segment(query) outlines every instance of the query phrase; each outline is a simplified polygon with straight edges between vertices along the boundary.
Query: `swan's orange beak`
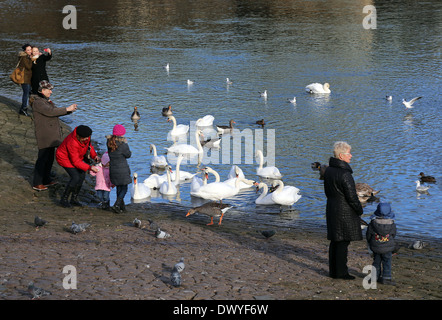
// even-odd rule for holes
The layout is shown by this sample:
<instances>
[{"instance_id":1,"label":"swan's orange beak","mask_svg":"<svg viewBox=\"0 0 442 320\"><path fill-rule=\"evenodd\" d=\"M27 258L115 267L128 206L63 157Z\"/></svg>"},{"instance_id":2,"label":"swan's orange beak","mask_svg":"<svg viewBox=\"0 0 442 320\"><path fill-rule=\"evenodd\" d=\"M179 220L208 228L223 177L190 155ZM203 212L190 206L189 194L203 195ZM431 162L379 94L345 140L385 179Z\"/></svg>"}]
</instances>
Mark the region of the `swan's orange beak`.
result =
<instances>
[{"instance_id":1,"label":"swan's orange beak","mask_svg":"<svg viewBox=\"0 0 442 320\"><path fill-rule=\"evenodd\" d=\"M188 214L187 212L186 217L190 215L190 211L188 211Z\"/></svg>"},{"instance_id":2,"label":"swan's orange beak","mask_svg":"<svg viewBox=\"0 0 442 320\"><path fill-rule=\"evenodd\" d=\"M134 177L134 184L137 184L137 179L138 178Z\"/></svg>"}]
</instances>

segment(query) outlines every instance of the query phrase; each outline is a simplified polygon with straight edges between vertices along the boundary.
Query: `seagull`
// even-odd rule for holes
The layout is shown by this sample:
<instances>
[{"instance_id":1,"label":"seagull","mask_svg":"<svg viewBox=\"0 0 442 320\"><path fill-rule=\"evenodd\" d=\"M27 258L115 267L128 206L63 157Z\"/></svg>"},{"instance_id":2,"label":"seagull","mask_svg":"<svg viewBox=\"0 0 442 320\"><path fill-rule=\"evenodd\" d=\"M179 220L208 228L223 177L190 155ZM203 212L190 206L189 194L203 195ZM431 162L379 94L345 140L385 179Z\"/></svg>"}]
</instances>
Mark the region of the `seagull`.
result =
<instances>
[{"instance_id":1,"label":"seagull","mask_svg":"<svg viewBox=\"0 0 442 320\"><path fill-rule=\"evenodd\" d=\"M402 99L402 103L404 104L406 108L413 108L413 106L412 106L414 102L422 98L423 97L416 97L412 99L409 101L404 100L406 99Z\"/></svg>"},{"instance_id":2,"label":"seagull","mask_svg":"<svg viewBox=\"0 0 442 320\"><path fill-rule=\"evenodd\" d=\"M175 268L174 268L171 273L170 279L173 286L178 287L181 285L181 275L179 271Z\"/></svg>"},{"instance_id":3,"label":"seagull","mask_svg":"<svg viewBox=\"0 0 442 320\"><path fill-rule=\"evenodd\" d=\"M35 287L33 282L30 282L28 285L28 292L33 296L32 300L36 299L40 299L43 296L52 295L52 293L41 288Z\"/></svg>"},{"instance_id":4,"label":"seagull","mask_svg":"<svg viewBox=\"0 0 442 320\"><path fill-rule=\"evenodd\" d=\"M267 90L264 90L264 92L259 92L261 97L265 99L266 100L268 95L267 94Z\"/></svg>"},{"instance_id":5,"label":"seagull","mask_svg":"<svg viewBox=\"0 0 442 320\"><path fill-rule=\"evenodd\" d=\"M165 68L168 73L169 71L169 69L170 67L168 62L164 67Z\"/></svg>"},{"instance_id":6,"label":"seagull","mask_svg":"<svg viewBox=\"0 0 442 320\"><path fill-rule=\"evenodd\" d=\"M140 113L138 111L136 105L134 108L133 114L132 112L131 119L134 120L139 120L140 118Z\"/></svg>"},{"instance_id":7,"label":"seagull","mask_svg":"<svg viewBox=\"0 0 442 320\"><path fill-rule=\"evenodd\" d=\"M155 234L156 238L162 239L167 238L171 236L170 234L164 231L163 231L158 227L156 231L155 230Z\"/></svg>"},{"instance_id":8,"label":"seagull","mask_svg":"<svg viewBox=\"0 0 442 320\"><path fill-rule=\"evenodd\" d=\"M45 225L48 222L44 220L37 216L35 216L34 223L36 226L37 227L41 227Z\"/></svg>"},{"instance_id":9,"label":"seagull","mask_svg":"<svg viewBox=\"0 0 442 320\"><path fill-rule=\"evenodd\" d=\"M184 259L183 257L182 257L179 262L175 264L174 269L175 269L179 272L181 273L185 268Z\"/></svg>"},{"instance_id":10,"label":"seagull","mask_svg":"<svg viewBox=\"0 0 442 320\"><path fill-rule=\"evenodd\" d=\"M420 240L416 240L418 241L414 241L411 245L410 243L409 247L411 249L419 250L422 249L425 245L426 247L426 243Z\"/></svg>"},{"instance_id":11,"label":"seagull","mask_svg":"<svg viewBox=\"0 0 442 320\"><path fill-rule=\"evenodd\" d=\"M274 230L268 230L258 231L257 229L257 232L264 236L267 239L271 237L276 234L276 231Z\"/></svg>"},{"instance_id":12,"label":"seagull","mask_svg":"<svg viewBox=\"0 0 442 320\"><path fill-rule=\"evenodd\" d=\"M70 228L71 232L75 234L80 233L85 231L87 227L91 226L90 225L89 223L77 224L74 222L72 222L72 224Z\"/></svg>"},{"instance_id":13,"label":"seagull","mask_svg":"<svg viewBox=\"0 0 442 320\"><path fill-rule=\"evenodd\" d=\"M141 220L140 220L137 218L135 218L133 222L134 227L139 228L141 228Z\"/></svg>"},{"instance_id":14,"label":"seagull","mask_svg":"<svg viewBox=\"0 0 442 320\"><path fill-rule=\"evenodd\" d=\"M195 82L189 79L187 81L187 85L193 85L194 83Z\"/></svg>"},{"instance_id":15,"label":"seagull","mask_svg":"<svg viewBox=\"0 0 442 320\"><path fill-rule=\"evenodd\" d=\"M229 85L233 84L233 82L228 78L226 78L226 84Z\"/></svg>"},{"instance_id":16,"label":"seagull","mask_svg":"<svg viewBox=\"0 0 442 320\"><path fill-rule=\"evenodd\" d=\"M293 99L289 99L291 98L287 99L287 102L294 104L296 104L296 97L293 97Z\"/></svg>"},{"instance_id":17,"label":"seagull","mask_svg":"<svg viewBox=\"0 0 442 320\"><path fill-rule=\"evenodd\" d=\"M393 99L391 95L389 97L387 94L386 99L388 101L392 101L392 99Z\"/></svg>"},{"instance_id":18,"label":"seagull","mask_svg":"<svg viewBox=\"0 0 442 320\"><path fill-rule=\"evenodd\" d=\"M425 186L421 185L419 180L417 180L415 181L416 185L416 191L420 193L426 193L430 187L431 186Z\"/></svg>"}]
</instances>

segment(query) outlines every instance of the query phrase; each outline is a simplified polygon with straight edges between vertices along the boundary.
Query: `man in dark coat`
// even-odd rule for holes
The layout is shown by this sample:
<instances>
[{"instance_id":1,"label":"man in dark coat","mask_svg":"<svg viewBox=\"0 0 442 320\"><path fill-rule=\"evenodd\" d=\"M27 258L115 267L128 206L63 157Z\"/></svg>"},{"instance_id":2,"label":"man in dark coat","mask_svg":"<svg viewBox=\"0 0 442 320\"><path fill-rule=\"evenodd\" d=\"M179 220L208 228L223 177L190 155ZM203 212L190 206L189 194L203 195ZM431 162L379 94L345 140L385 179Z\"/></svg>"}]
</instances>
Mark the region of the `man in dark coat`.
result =
<instances>
[{"instance_id":1,"label":"man in dark coat","mask_svg":"<svg viewBox=\"0 0 442 320\"><path fill-rule=\"evenodd\" d=\"M330 240L329 257L329 273L332 278L349 279L355 279L348 272L347 262L348 246L351 241L362 240L362 233L360 219L363 209L357 195L354 180L352 176L353 172L349 164L352 158L351 151L351 146L341 140L334 144L334 157L329 158L329 166L324 173L324 188L327 199L326 213L327 229L327 239Z\"/></svg>"}]
</instances>

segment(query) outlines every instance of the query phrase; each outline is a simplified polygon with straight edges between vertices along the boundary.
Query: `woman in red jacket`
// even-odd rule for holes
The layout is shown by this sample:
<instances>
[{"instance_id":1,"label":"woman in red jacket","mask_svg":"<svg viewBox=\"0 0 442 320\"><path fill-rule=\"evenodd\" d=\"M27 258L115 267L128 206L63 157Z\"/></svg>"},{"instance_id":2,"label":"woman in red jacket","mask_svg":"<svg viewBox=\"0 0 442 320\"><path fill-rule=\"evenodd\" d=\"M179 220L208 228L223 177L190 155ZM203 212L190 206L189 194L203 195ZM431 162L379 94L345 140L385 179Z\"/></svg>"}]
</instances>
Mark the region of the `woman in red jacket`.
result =
<instances>
[{"instance_id":1,"label":"woman in red jacket","mask_svg":"<svg viewBox=\"0 0 442 320\"><path fill-rule=\"evenodd\" d=\"M91 144L91 138L92 130L86 126L80 125L73 130L63 141L61 145L57 148L56 155L56 159L59 165L63 167L69 175L70 179L62 196L60 203L63 207L81 206L81 204L78 200L78 195L82 186L87 171L91 170L98 173L98 168L85 162L85 156L90 149L90 159L94 159L96 162L100 160L94 148ZM72 192L72 196L70 202L68 200L69 196Z\"/></svg>"}]
</instances>

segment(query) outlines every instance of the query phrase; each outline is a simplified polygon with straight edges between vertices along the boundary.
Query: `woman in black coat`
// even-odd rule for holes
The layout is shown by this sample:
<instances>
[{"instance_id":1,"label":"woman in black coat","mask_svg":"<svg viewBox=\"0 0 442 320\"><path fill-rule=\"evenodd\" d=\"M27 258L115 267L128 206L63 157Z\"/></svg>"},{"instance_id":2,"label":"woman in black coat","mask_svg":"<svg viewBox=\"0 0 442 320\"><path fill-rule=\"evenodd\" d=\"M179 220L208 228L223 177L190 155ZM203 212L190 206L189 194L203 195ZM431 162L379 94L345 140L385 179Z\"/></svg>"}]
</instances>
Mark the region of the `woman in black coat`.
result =
<instances>
[{"instance_id":1,"label":"woman in black coat","mask_svg":"<svg viewBox=\"0 0 442 320\"><path fill-rule=\"evenodd\" d=\"M360 219L363 212L363 208L357 196L354 180L352 176L353 172L349 164L352 158L351 151L351 146L341 140L334 144L334 157L329 158L329 166L324 173L324 188L327 199L326 213L327 229L327 239L330 240L329 257L329 273L332 278L349 279L355 279L348 273L347 262L348 246L351 241L363 240Z\"/></svg>"},{"instance_id":2,"label":"woman in black coat","mask_svg":"<svg viewBox=\"0 0 442 320\"><path fill-rule=\"evenodd\" d=\"M33 94L38 94L39 82L45 80L49 82L48 76L46 70L46 62L52 58L52 54L51 49L47 48L43 54L39 51L38 47L33 47L32 50L33 57L32 58L33 61L32 66L32 70L31 85Z\"/></svg>"}]
</instances>

